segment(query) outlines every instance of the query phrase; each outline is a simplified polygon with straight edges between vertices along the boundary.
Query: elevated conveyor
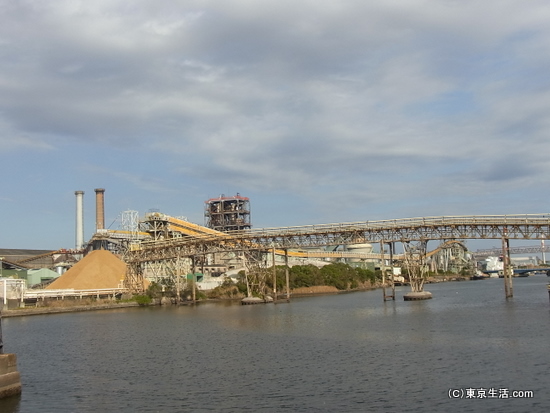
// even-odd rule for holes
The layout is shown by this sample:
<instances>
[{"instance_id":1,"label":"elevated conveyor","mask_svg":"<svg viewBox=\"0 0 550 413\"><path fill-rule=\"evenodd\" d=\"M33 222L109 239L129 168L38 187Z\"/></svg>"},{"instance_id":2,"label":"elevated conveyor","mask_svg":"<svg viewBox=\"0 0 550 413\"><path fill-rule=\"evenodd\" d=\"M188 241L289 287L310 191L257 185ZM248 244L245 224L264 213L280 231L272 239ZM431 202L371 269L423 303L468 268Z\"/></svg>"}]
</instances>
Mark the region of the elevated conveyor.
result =
<instances>
[{"instance_id":1,"label":"elevated conveyor","mask_svg":"<svg viewBox=\"0 0 550 413\"><path fill-rule=\"evenodd\" d=\"M147 214L144 222L150 230L139 234L148 234L154 239L159 239L159 234L164 234L169 238L177 238L181 236L195 237L199 238L205 236L228 240L228 233L222 232L175 217L157 212ZM357 253L345 251L310 251L288 250L287 256L297 258L348 258L381 259L381 253ZM463 245L462 241L453 240L445 242L435 249L427 253L427 258L452 245L457 244ZM285 256L285 251L281 249L275 249L275 254L281 256ZM403 254L397 254L392 257L396 260L403 260ZM261 249L266 249L264 247L256 246Z\"/></svg>"},{"instance_id":2,"label":"elevated conveyor","mask_svg":"<svg viewBox=\"0 0 550 413\"><path fill-rule=\"evenodd\" d=\"M219 231L200 225L189 222L185 220L160 213L154 212L146 215L144 222L146 228L146 232L150 235L152 239L158 240L168 238L178 238L182 236L201 238L205 236L217 238L221 240L230 241L232 237L227 233ZM351 258L376 259L380 258L380 253L358 253L342 251L304 251L288 250L287 256L297 258ZM276 249L275 254L281 256L285 256L285 251L281 249ZM250 247L256 247L260 249L266 248L252 243Z\"/></svg>"}]
</instances>

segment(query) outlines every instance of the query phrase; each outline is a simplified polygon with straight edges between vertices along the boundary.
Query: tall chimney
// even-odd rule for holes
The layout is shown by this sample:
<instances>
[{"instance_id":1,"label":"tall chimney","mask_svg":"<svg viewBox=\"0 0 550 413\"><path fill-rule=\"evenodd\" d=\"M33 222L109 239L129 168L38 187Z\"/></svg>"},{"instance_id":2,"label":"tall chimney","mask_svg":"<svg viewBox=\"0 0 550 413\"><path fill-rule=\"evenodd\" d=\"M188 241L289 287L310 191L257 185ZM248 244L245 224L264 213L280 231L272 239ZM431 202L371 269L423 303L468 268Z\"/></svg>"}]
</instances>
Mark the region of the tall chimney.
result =
<instances>
[{"instance_id":1,"label":"tall chimney","mask_svg":"<svg viewBox=\"0 0 550 413\"><path fill-rule=\"evenodd\" d=\"M76 199L76 236L75 249L80 251L83 247L84 239L84 233L83 210L83 199L84 191L75 191Z\"/></svg>"},{"instance_id":2,"label":"tall chimney","mask_svg":"<svg viewBox=\"0 0 550 413\"><path fill-rule=\"evenodd\" d=\"M104 204L104 195L105 189L101 188L97 188L99 189L95 189L96 195L96 231L100 230L105 228Z\"/></svg>"}]
</instances>

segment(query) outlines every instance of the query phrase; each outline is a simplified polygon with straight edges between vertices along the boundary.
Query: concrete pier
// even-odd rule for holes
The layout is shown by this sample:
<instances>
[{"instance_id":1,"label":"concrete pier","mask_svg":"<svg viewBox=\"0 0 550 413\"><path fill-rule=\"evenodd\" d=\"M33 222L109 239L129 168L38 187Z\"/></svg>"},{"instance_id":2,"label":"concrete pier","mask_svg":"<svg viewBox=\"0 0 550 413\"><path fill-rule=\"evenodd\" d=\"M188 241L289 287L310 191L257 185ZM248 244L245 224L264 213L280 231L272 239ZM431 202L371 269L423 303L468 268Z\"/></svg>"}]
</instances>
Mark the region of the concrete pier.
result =
<instances>
[{"instance_id":1,"label":"concrete pier","mask_svg":"<svg viewBox=\"0 0 550 413\"><path fill-rule=\"evenodd\" d=\"M271 303L273 302L273 298L269 296L264 297L266 298L252 297L247 297L242 299L241 302L242 305L249 305L258 304Z\"/></svg>"},{"instance_id":2,"label":"concrete pier","mask_svg":"<svg viewBox=\"0 0 550 413\"><path fill-rule=\"evenodd\" d=\"M22 386L19 372L17 371L16 354L0 354L0 399L20 394Z\"/></svg>"},{"instance_id":3,"label":"concrete pier","mask_svg":"<svg viewBox=\"0 0 550 413\"><path fill-rule=\"evenodd\" d=\"M425 300L430 299L432 298L432 294L430 292L426 291L421 291L423 292L411 292L404 294L404 300L407 301Z\"/></svg>"}]
</instances>

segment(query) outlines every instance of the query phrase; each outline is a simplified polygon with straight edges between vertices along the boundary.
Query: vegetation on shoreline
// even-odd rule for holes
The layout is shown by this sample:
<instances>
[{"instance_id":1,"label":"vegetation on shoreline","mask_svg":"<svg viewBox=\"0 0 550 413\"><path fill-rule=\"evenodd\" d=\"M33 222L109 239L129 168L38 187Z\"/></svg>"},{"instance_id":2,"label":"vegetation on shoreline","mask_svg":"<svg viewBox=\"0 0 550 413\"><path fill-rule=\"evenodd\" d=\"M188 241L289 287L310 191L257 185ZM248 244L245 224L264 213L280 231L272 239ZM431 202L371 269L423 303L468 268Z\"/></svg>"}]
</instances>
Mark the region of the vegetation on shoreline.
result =
<instances>
[{"instance_id":1,"label":"vegetation on shoreline","mask_svg":"<svg viewBox=\"0 0 550 413\"><path fill-rule=\"evenodd\" d=\"M320 268L313 265L299 265L288 268L290 290L296 294L309 294L348 291L372 288L380 286L382 277L381 272L352 266L344 263L333 263ZM163 298L172 301L176 296L176 286L173 280L168 277L157 282L152 282L145 293L118 300L89 298L80 299L48 300L38 302L37 307L54 310L64 308L117 306L117 304L130 304L134 303L143 306L160 303ZM242 270L236 280L226 277L221 285L209 291L195 290L195 300L218 299L241 299L247 296L246 276ZM283 294L286 290L286 266L276 266L277 291ZM265 281L265 293L270 295L273 290L273 267L256 270L262 271ZM186 283L180 291L181 300L191 301L193 295L192 284ZM466 271L456 274L445 273L441 270L436 273L428 272L426 278L435 279L445 278L450 275L459 276L466 276ZM406 279L408 275L405 269L404 274Z\"/></svg>"},{"instance_id":2,"label":"vegetation on shoreline","mask_svg":"<svg viewBox=\"0 0 550 413\"><path fill-rule=\"evenodd\" d=\"M351 290L373 285L382 277L374 271L357 267L353 267L347 264L341 263L334 263L319 268L310 264L297 266L289 268L289 283L291 289L303 287L322 286L331 286L335 287L339 290ZM285 285L285 266L277 266L277 289L280 291ZM272 289L272 279L268 279L268 286Z\"/></svg>"},{"instance_id":3,"label":"vegetation on shoreline","mask_svg":"<svg viewBox=\"0 0 550 413\"><path fill-rule=\"evenodd\" d=\"M289 268L289 285L291 290L307 287L333 287L340 291L352 290L362 288L370 288L376 285L381 278L380 273L368 269L358 268L342 263L333 263L320 268L312 265L297 265ZM196 299L237 299L246 297L247 293L246 277L244 271L240 271L237 282L227 276L221 285L208 292L196 291ZM176 289L174 284L169 278L157 283L151 283L146 293L151 300L165 297L172 298L176 296ZM286 287L286 266L276 266L277 291L283 291ZM258 269L263 272L266 282L266 289L268 293L273 292L273 268ZM192 296L192 288L188 285L180 292L180 296L185 299ZM139 300L147 300L144 298Z\"/></svg>"}]
</instances>

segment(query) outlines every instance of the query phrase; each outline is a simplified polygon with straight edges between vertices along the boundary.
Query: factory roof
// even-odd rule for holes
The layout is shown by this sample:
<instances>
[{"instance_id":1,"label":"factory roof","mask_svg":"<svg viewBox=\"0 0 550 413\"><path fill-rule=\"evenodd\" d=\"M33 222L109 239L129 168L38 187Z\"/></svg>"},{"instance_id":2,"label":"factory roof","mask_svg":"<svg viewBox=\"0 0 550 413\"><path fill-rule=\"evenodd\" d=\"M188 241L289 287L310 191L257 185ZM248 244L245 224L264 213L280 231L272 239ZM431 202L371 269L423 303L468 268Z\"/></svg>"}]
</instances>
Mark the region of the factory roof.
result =
<instances>
[{"instance_id":1,"label":"factory roof","mask_svg":"<svg viewBox=\"0 0 550 413\"><path fill-rule=\"evenodd\" d=\"M8 260L12 261L16 261L48 253L53 251L51 250L45 250L23 249L0 249L0 257L4 257Z\"/></svg>"},{"instance_id":2,"label":"factory roof","mask_svg":"<svg viewBox=\"0 0 550 413\"><path fill-rule=\"evenodd\" d=\"M52 268L59 264L71 263L75 261L73 254L79 251L62 249L53 251L51 250L17 249L0 249L0 256L3 268Z\"/></svg>"}]
</instances>

